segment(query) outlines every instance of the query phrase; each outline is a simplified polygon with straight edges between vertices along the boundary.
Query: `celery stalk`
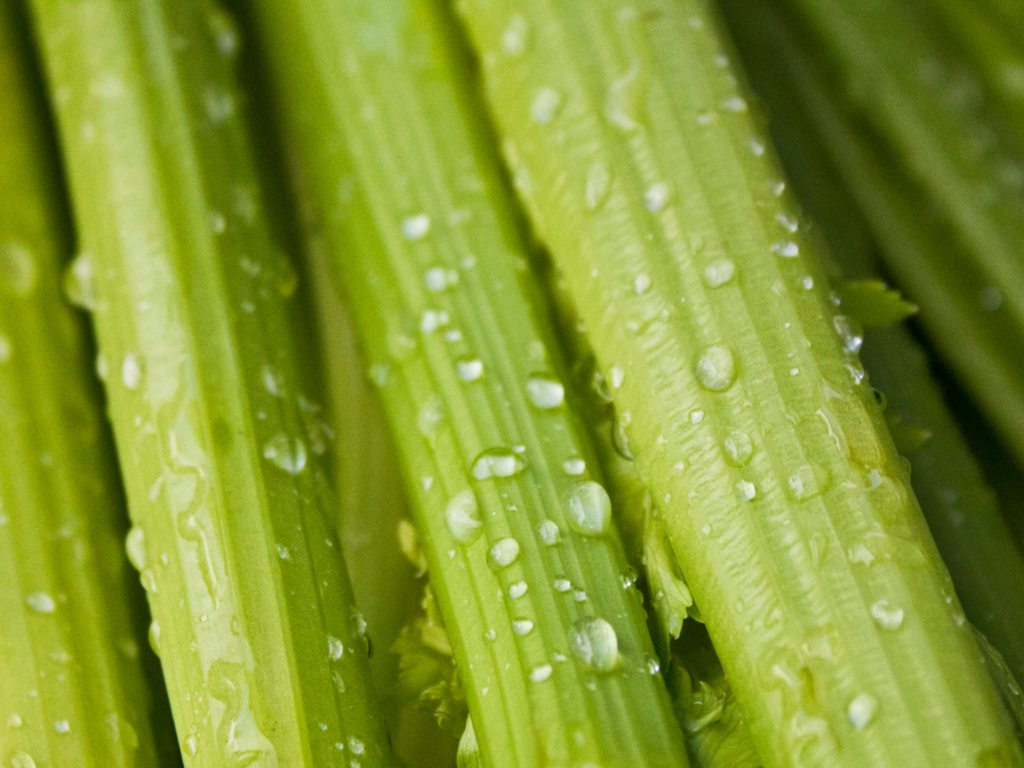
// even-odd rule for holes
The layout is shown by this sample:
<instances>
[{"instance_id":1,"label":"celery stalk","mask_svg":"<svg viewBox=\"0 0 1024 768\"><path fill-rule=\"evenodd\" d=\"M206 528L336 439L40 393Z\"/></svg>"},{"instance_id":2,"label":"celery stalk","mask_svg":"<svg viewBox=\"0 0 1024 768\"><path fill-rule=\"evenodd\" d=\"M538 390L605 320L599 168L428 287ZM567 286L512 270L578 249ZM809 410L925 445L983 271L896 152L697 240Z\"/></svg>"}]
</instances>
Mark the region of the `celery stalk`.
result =
<instances>
[{"instance_id":1,"label":"celery stalk","mask_svg":"<svg viewBox=\"0 0 1024 768\"><path fill-rule=\"evenodd\" d=\"M286 300L296 289L295 272L269 235L231 69L239 38L229 18L213 2L191 1L40 0L31 4L56 108L83 252L71 270L73 293L92 312L132 521L127 547L146 587L154 618L150 638L160 655L186 766L392 765L390 751L371 690L363 621L355 609L331 519L335 509L319 455L328 447L328 436L301 376L302 312Z\"/></svg>"},{"instance_id":2,"label":"celery stalk","mask_svg":"<svg viewBox=\"0 0 1024 768\"><path fill-rule=\"evenodd\" d=\"M1018 678L1024 676L1024 637L1018 629L1024 625L1024 562L983 474L933 377L925 355L907 328L866 328L861 354L873 382L887 396L887 418L908 438L897 445L913 466L912 483L968 618L998 648ZM798 53L794 41L780 21L764 14L762 4L730 1L722 3L752 79L772 116L771 131L799 196L828 239L838 267L851 278L878 278L880 269L870 228L835 170L792 83L798 81L815 89L814 103L827 99L825 88L811 76L812 64Z\"/></svg>"},{"instance_id":3,"label":"celery stalk","mask_svg":"<svg viewBox=\"0 0 1024 768\"><path fill-rule=\"evenodd\" d=\"M610 522L608 503L590 447L567 404L564 377L527 268L513 202L504 190L483 117L470 98L468 61L440 4L422 1L301 0L287 3L264 0L251 4L256 29L265 49L302 199L310 200L328 244L395 438L433 592L441 611L471 716L463 757L494 766L594 765L685 766L685 750L664 684L648 664L652 646L636 591L621 582L628 566Z\"/></svg>"},{"instance_id":4,"label":"celery stalk","mask_svg":"<svg viewBox=\"0 0 1024 768\"><path fill-rule=\"evenodd\" d=\"M705 2L462 1L459 6L481 60L484 82L514 181L586 324L642 476L659 504L674 549L765 765L964 765L1022 758L962 614L841 316L833 316L826 281L776 168L719 42L715 19ZM902 610L900 622L876 618L882 604Z\"/></svg>"},{"instance_id":5,"label":"celery stalk","mask_svg":"<svg viewBox=\"0 0 1024 768\"><path fill-rule=\"evenodd\" d=\"M14 3L0 3L0 211L0 485L0 607L4 615L0 638L0 762L6 766L77 766L96 768L157 765L150 716L151 696L143 679L133 611L143 605L128 579L128 564L121 546L125 518L112 447L103 424L98 392L92 380L85 327L61 297L60 269L70 244L52 142L25 38L25 27Z\"/></svg>"}]
</instances>

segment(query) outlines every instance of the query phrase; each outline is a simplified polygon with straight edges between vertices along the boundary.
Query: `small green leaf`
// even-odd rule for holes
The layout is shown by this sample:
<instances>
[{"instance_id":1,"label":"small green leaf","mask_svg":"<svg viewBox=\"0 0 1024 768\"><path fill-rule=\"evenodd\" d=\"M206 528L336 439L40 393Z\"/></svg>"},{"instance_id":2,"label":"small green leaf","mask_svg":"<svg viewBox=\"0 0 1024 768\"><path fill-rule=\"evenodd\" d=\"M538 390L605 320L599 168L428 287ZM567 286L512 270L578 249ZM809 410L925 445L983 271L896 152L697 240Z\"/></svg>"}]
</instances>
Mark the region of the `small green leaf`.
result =
<instances>
[{"instance_id":1,"label":"small green leaf","mask_svg":"<svg viewBox=\"0 0 1024 768\"><path fill-rule=\"evenodd\" d=\"M842 308L845 313L855 318L866 327L884 328L903 321L917 313L918 307L904 298L899 291L888 286L884 281L877 279L866 279L841 283L838 287Z\"/></svg>"}]
</instances>

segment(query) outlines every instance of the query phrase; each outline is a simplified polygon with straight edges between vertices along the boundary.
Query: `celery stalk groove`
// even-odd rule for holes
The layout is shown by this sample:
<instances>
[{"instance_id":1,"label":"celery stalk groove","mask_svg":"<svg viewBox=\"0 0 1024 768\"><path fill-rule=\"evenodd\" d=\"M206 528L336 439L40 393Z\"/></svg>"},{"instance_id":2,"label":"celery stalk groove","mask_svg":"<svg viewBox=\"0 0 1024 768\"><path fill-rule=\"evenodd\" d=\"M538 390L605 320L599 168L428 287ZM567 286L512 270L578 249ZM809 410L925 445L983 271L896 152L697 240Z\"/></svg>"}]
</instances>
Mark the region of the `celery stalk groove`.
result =
<instances>
[{"instance_id":1,"label":"celery stalk groove","mask_svg":"<svg viewBox=\"0 0 1024 768\"><path fill-rule=\"evenodd\" d=\"M366 642L331 525L334 508L319 455L328 447L326 433L300 374L298 310L286 300L295 291L295 273L267 230L231 68L239 40L231 20L212 2L43 1L31 3L59 122L83 253L71 270L73 294L92 311L99 341L100 359L134 527L126 543L152 607L151 641L159 651L186 766L390 766L392 760L370 687Z\"/></svg>"},{"instance_id":2,"label":"celery stalk groove","mask_svg":"<svg viewBox=\"0 0 1024 768\"><path fill-rule=\"evenodd\" d=\"M844 318L833 315L824 278L789 195L719 42L715 19L706 2L576 2L464 0L458 4L481 61L484 81L516 187L542 240L559 266L608 380L638 466L663 514L670 539L766 765L960 765L1019 760L1021 755L909 485L909 480L852 347ZM901 622L876 619L881 602L903 610Z\"/></svg>"},{"instance_id":3,"label":"celery stalk groove","mask_svg":"<svg viewBox=\"0 0 1024 768\"><path fill-rule=\"evenodd\" d=\"M397 443L434 593L441 608L470 710L472 729L465 750L475 738L481 764L493 766L682 766L687 760L664 683L650 663L653 650L636 589L623 587L628 565L614 530L593 453L566 403L564 377L526 265L513 202L504 190L483 117L470 100L467 60L440 5L426 1L340 2L305 0L285 4L260 0L252 10L267 56L299 186L327 240Z\"/></svg>"}]
</instances>

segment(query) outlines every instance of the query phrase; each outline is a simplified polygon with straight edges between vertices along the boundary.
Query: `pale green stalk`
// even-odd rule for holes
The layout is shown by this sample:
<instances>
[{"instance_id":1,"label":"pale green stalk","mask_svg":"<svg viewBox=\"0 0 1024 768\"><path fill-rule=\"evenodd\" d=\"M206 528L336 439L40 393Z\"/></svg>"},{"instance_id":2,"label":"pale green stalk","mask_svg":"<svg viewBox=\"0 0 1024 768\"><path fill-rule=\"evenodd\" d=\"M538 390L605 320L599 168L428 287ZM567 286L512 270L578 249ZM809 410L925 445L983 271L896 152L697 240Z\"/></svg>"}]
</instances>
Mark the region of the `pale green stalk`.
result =
<instances>
[{"instance_id":1,"label":"pale green stalk","mask_svg":"<svg viewBox=\"0 0 1024 768\"><path fill-rule=\"evenodd\" d=\"M665 685L648 664L653 648L636 591L621 582L628 569L590 447L569 409L551 332L526 265L514 204L504 190L483 117L469 91L469 66L440 3L415 0L254 2L254 22L265 49L301 197L316 206L318 227L326 238L395 438L420 540L470 712L480 761L487 766L683 766L687 760Z\"/></svg>"},{"instance_id":2,"label":"pale green stalk","mask_svg":"<svg viewBox=\"0 0 1024 768\"><path fill-rule=\"evenodd\" d=\"M103 423L99 393L91 378L89 346L81 318L64 302L61 292L61 265L69 251L68 227L49 128L21 17L13 3L1 3L0 12L0 238L0 613L0 763L15 768L74 766L84 768L125 768L157 764L150 716L151 696L143 679L133 611L142 607L140 596L130 586L121 538L126 524L112 447Z\"/></svg>"},{"instance_id":3,"label":"pale green stalk","mask_svg":"<svg viewBox=\"0 0 1024 768\"><path fill-rule=\"evenodd\" d=\"M301 312L286 300L295 291L295 273L269 234L231 68L239 40L231 22L216 5L202 0L121 2L114 0L41 0L31 3L59 122L83 253L72 267L70 287L78 302L91 309L99 340L100 358L134 526L127 547L146 587L154 619L149 636L161 659L186 766L385 766L393 763L370 686L364 623L355 609L332 523L336 507L320 462L330 440L301 375Z\"/></svg>"},{"instance_id":4,"label":"pale green stalk","mask_svg":"<svg viewBox=\"0 0 1024 768\"><path fill-rule=\"evenodd\" d=\"M459 6L480 57L486 89L513 178L541 240L550 250L591 338L640 470L664 518L669 537L765 765L897 766L1011 764L1022 756L979 655L854 348L844 318L833 315L824 274L731 70L707 2L558 0L464 0ZM884 605L903 611L899 623L879 616Z\"/></svg>"}]
</instances>

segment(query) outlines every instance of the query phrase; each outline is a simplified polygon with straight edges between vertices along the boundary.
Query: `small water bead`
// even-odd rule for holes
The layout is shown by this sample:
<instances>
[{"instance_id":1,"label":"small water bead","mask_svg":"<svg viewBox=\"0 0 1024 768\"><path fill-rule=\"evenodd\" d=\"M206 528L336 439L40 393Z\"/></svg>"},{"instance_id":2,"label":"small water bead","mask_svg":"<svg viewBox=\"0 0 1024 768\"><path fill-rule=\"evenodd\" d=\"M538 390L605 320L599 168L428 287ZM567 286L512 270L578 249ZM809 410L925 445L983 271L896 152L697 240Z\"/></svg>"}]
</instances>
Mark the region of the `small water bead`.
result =
<instances>
[{"instance_id":1,"label":"small water bead","mask_svg":"<svg viewBox=\"0 0 1024 768\"><path fill-rule=\"evenodd\" d=\"M730 259L718 259L707 265L703 273L703 279L706 285L710 288L716 288L726 284L733 280L735 273L735 265Z\"/></svg>"},{"instance_id":2,"label":"small water bead","mask_svg":"<svg viewBox=\"0 0 1024 768\"><path fill-rule=\"evenodd\" d=\"M550 664L546 664L535 667L531 672L530 677L531 682L539 683L547 680L552 676L553 668Z\"/></svg>"},{"instance_id":3,"label":"small water bead","mask_svg":"<svg viewBox=\"0 0 1024 768\"><path fill-rule=\"evenodd\" d=\"M526 636L534 629L534 622L528 619L517 619L512 621L512 631L518 636Z\"/></svg>"},{"instance_id":4,"label":"small water bead","mask_svg":"<svg viewBox=\"0 0 1024 768\"><path fill-rule=\"evenodd\" d=\"M65 720L60 720L54 722L54 727L57 733L64 734L70 732L70 725L69 721Z\"/></svg>"},{"instance_id":5,"label":"small water bead","mask_svg":"<svg viewBox=\"0 0 1024 768\"><path fill-rule=\"evenodd\" d=\"M705 412L701 409L693 409L689 414L689 422L693 425L697 425L703 422L705 416Z\"/></svg>"},{"instance_id":6,"label":"small water bead","mask_svg":"<svg viewBox=\"0 0 1024 768\"><path fill-rule=\"evenodd\" d=\"M517 581L510 585L508 589L508 594L510 598L515 599L521 598L528 590L528 584L524 581Z\"/></svg>"},{"instance_id":7,"label":"small water bead","mask_svg":"<svg viewBox=\"0 0 1024 768\"><path fill-rule=\"evenodd\" d=\"M586 464L583 458L574 457L565 461L562 466L565 473L571 476L581 476L586 470Z\"/></svg>"},{"instance_id":8,"label":"small water bead","mask_svg":"<svg viewBox=\"0 0 1024 768\"><path fill-rule=\"evenodd\" d=\"M424 281L428 290L434 293L441 293L458 284L459 279L457 271L438 266L427 270L424 275Z\"/></svg>"},{"instance_id":9,"label":"small water bead","mask_svg":"<svg viewBox=\"0 0 1024 768\"><path fill-rule=\"evenodd\" d=\"M37 765L31 755L20 751L18 751L11 754L10 760L11 768L37 768Z\"/></svg>"},{"instance_id":10,"label":"small water bead","mask_svg":"<svg viewBox=\"0 0 1024 768\"><path fill-rule=\"evenodd\" d=\"M694 370L697 381L705 389L718 392L727 390L734 383L737 373L734 357L730 349L724 345L713 345L706 348L696 360Z\"/></svg>"},{"instance_id":11,"label":"small water bead","mask_svg":"<svg viewBox=\"0 0 1024 768\"><path fill-rule=\"evenodd\" d=\"M401 227L403 236L408 240L413 241L421 239L429 232L431 223L428 214L422 213L405 218L402 222Z\"/></svg>"},{"instance_id":12,"label":"small water bead","mask_svg":"<svg viewBox=\"0 0 1024 768\"><path fill-rule=\"evenodd\" d=\"M18 296L26 296L32 292L36 284L37 268L35 261L30 251L22 245L14 242L5 242L0 247L0 286L6 286L9 291Z\"/></svg>"},{"instance_id":13,"label":"small water bead","mask_svg":"<svg viewBox=\"0 0 1024 768\"><path fill-rule=\"evenodd\" d=\"M456 361L456 372L459 379L465 382L472 382L478 380L483 376L484 368L482 361L477 358L464 358Z\"/></svg>"},{"instance_id":14,"label":"small water bead","mask_svg":"<svg viewBox=\"0 0 1024 768\"><path fill-rule=\"evenodd\" d=\"M754 450L754 445L749 435L744 432L734 430L724 439L723 444L727 458L730 464L737 467L745 466L751 460Z\"/></svg>"},{"instance_id":15,"label":"small water bead","mask_svg":"<svg viewBox=\"0 0 1024 768\"><path fill-rule=\"evenodd\" d=\"M94 278L94 266L92 257L89 252L81 252L72 261L64 275L64 292L71 304L86 310L94 310L97 306Z\"/></svg>"},{"instance_id":16,"label":"small water bead","mask_svg":"<svg viewBox=\"0 0 1024 768\"><path fill-rule=\"evenodd\" d=\"M661 671L661 663L654 655L646 655L644 665L647 673L653 676L657 674Z\"/></svg>"},{"instance_id":17,"label":"small water bead","mask_svg":"<svg viewBox=\"0 0 1024 768\"><path fill-rule=\"evenodd\" d=\"M268 393L276 397L283 396L284 386L283 376L271 365L264 365L261 370L261 376L264 387Z\"/></svg>"},{"instance_id":18,"label":"small water bead","mask_svg":"<svg viewBox=\"0 0 1024 768\"><path fill-rule=\"evenodd\" d=\"M608 379L613 389L617 389L620 388L624 382L625 372L620 366L612 366L609 370L609 377Z\"/></svg>"},{"instance_id":19,"label":"small water bead","mask_svg":"<svg viewBox=\"0 0 1024 768\"><path fill-rule=\"evenodd\" d=\"M572 587L571 583L568 579L562 578L556 578L553 583L554 588L557 592L564 593L570 591Z\"/></svg>"},{"instance_id":20,"label":"small water bead","mask_svg":"<svg viewBox=\"0 0 1024 768\"><path fill-rule=\"evenodd\" d=\"M150 625L147 633L149 644L155 655L160 656L160 643L161 629L159 623L153 620Z\"/></svg>"},{"instance_id":21,"label":"small water bead","mask_svg":"<svg viewBox=\"0 0 1024 768\"><path fill-rule=\"evenodd\" d=\"M55 603L53 599L49 594L42 592L36 592L26 596L25 600L28 606L37 613L49 614L55 611Z\"/></svg>"},{"instance_id":22,"label":"small water bead","mask_svg":"<svg viewBox=\"0 0 1024 768\"><path fill-rule=\"evenodd\" d=\"M603 619L595 617L586 617L575 622L569 633L569 646L572 654L586 666L600 672L609 672L615 669L620 661L617 636L613 627Z\"/></svg>"},{"instance_id":23,"label":"small water bead","mask_svg":"<svg viewBox=\"0 0 1024 768\"><path fill-rule=\"evenodd\" d=\"M263 451L263 456L277 467L290 474L296 475L302 472L307 462L307 455L304 443L299 439L280 432L265 444Z\"/></svg>"},{"instance_id":24,"label":"small water bead","mask_svg":"<svg viewBox=\"0 0 1024 768\"><path fill-rule=\"evenodd\" d=\"M669 198L669 188L666 183L660 182L652 185L646 190L644 197L644 203L646 208L651 212L657 212L663 209Z\"/></svg>"},{"instance_id":25,"label":"small water bead","mask_svg":"<svg viewBox=\"0 0 1024 768\"><path fill-rule=\"evenodd\" d=\"M527 380L526 389L528 398L535 407L544 410L558 408L564 403L565 390L563 385L555 379L544 376L532 376Z\"/></svg>"},{"instance_id":26,"label":"small water bead","mask_svg":"<svg viewBox=\"0 0 1024 768\"><path fill-rule=\"evenodd\" d=\"M538 535L546 546L554 546L558 544L560 539L560 532L556 523L550 520L545 520L537 527Z\"/></svg>"},{"instance_id":27,"label":"small water bead","mask_svg":"<svg viewBox=\"0 0 1024 768\"><path fill-rule=\"evenodd\" d=\"M525 51L528 39L529 28L528 23L525 17L518 13L512 15L507 26L501 36L501 45L506 54L513 56L519 56Z\"/></svg>"},{"instance_id":28,"label":"small water bead","mask_svg":"<svg viewBox=\"0 0 1024 768\"><path fill-rule=\"evenodd\" d=\"M904 613L903 609L892 606L888 600L883 598L875 602L871 607L871 613L877 624L884 629L891 630L897 630L902 626L904 619Z\"/></svg>"},{"instance_id":29,"label":"small water bead","mask_svg":"<svg viewBox=\"0 0 1024 768\"><path fill-rule=\"evenodd\" d=\"M482 533L483 527L479 512L477 497L472 490L466 489L455 495L449 502L446 508L445 518L447 527L452 536L461 544L468 545L476 541Z\"/></svg>"},{"instance_id":30,"label":"small water bead","mask_svg":"<svg viewBox=\"0 0 1024 768\"><path fill-rule=\"evenodd\" d=\"M844 350L848 353L853 354L860 352L863 342L863 331L859 323L852 318L845 315L836 315L833 320L834 327L839 337Z\"/></svg>"},{"instance_id":31,"label":"small water bead","mask_svg":"<svg viewBox=\"0 0 1024 768\"><path fill-rule=\"evenodd\" d=\"M280 544L279 543L276 547L277 552L280 559L285 560L290 559L290 551L287 546Z\"/></svg>"},{"instance_id":32,"label":"small water bead","mask_svg":"<svg viewBox=\"0 0 1024 768\"><path fill-rule=\"evenodd\" d=\"M611 517L611 501L607 492L604 487L593 481L586 481L577 486L574 490L569 501L569 520L572 527L579 533L589 536L599 536L604 534L609 528Z\"/></svg>"},{"instance_id":33,"label":"small water bead","mask_svg":"<svg viewBox=\"0 0 1024 768\"><path fill-rule=\"evenodd\" d=\"M146 560L145 539L143 529L137 526L133 526L130 530L126 537L125 544L126 551L128 558L131 563L137 570L141 571L146 568Z\"/></svg>"},{"instance_id":34,"label":"small water bead","mask_svg":"<svg viewBox=\"0 0 1024 768\"><path fill-rule=\"evenodd\" d=\"M585 591L581 589L574 589L572 592L573 599L577 602L585 602L587 598L587 595Z\"/></svg>"},{"instance_id":35,"label":"small water bead","mask_svg":"<svg viewBox=\"0 0 1024 768\"><path fill-rule=\"evenodd\" d=\"M341 640L333 636L328 636L328 655L331 660L337 661L341 659L344 653L344 646Z\"/></svg>"},{"instance_id":36,"label":"small water bead","mask_svg":"<svg viewBox=\"0 0 1024 768\"><path fill-rule=\"evenodd\" d=\"M551 122L557 114L562 104L562 96L552 88L544 87L538 91L531 104L530 111L531 115L535 122L542 124L546 124Z\"/></svg>"},{"instance_id":37,"label":"small water bead","mask_svg":"<svg viewBox=\"0 0 1024 768\"><path fill-rule=\"evenodd\" d=\"M511 450L504 448L493 448L486 450L479 455L472 466L472 476L477 480L482 481L491 478L506 478L514 476L524 471L526 467L526 463L524 459Z\"/></svg>"},{"instance_id":38,"label":"small water bead","mask_svg":"<svg viewBox=\"0 0 1024 768\"><path fill-rule=\"evenodd\" d=\"M815 497L826 491L830 483L830 478L827 470L815 464L799 466L787 479L787 493L792 500L802 502Z\"/></svg>"},{"instance_id":39,"label":"small water bead","mask_svg":"<svg viewBox=\"0 0 1024 768\"><path fill-rule=\"evenodd\" d=\"M617 453L626 460L633 461L634 457L630 449L626 432L627 420L624 414L615 417L611 425L611 434L613 446Z\"/></svg>"},{"instance_id":40,"label":"small water bead","mask_svg":"<svg viewBox=\"0 0 1024 768\"><path fill-rule=\"evenodd\" d=\"M796 233L799 227L799 223L796 218L780 212L775 217L777 222L790 233Z\"/></svg>"},{"instance_id":41,"label":"small water bead","mask_svg":"<svg viewBox=\"0 0 1024 768\"><path fill-rule=\"evenodd\" d=\"M799 246L794 242L789 241L772 244L771 250L782 257L791 258L795 257L799 255Z\"/></svg>"},{"instance_id":42,"label":"small water bead","mask_svg":"<svg viewBox=\"0 0 1024 768\"><path fill-rule=\"evenodd\" d=\"M752 482L740 479L742 480L737 481L734 486L736 498L740 501L752 501L756 496L756 487Z\"/></svg>"},{"instance_id":43,"label":"small water bead","mask_svg":"<svg viewBox=\"0 0 1024 768\"><path fill-rule=\"evenodd\" d=\"M637 295L643 295L650 289L652 282L650 276L646 273L639 273L634 280L634 290Z\"/></svg>"},{"instance_id":44,"label":"small water bead","mask_svg":"<svg viewBox=\"0 0 1024 768\"><path fill-rule=\"evenodd\" d=\"M858 730L865 728L872 720L877 710L878 702L874 697L866 693L862 693L857 696L850 702L847 712L847 718L851 725Z\"/></svg>"},{"instance_id":45,"label":"small water bead","mask_svg":"<svg viewBox=\"0 0 1024 768\"><path fill-rule=\"evenodd\" d=\"M510 565L517 560L520 550L519 544L517 540L510 537L506 537L496 542L490 549L488 553L488 561L492 568L502 568Z\"/></svg>"},{"instance_id":46,"label":"small water bead","mask_svg":"<svg viewBox=\"0 0 1024 768\"><path fill-rule=\"evenodd\" d=\"M128 389L133 390L138 387L141 379L141 369L137 358L134 353L129 352L125 356L122 363L122 380L124 384Z\"/></svg>"},{"instance_id":47,"label":"small water bead","mask_svg":"<svg viewBox=\"0 0 1024 768\"><path fill-rule=\"evenodd\" d=\"M7 724L9 728L19 728L23 725L23 721L20 715L13 713L8 719Z\"/></svg>"},{"instance_id":48,"label":"small water bead","mask_svg":"<svg viewBox=\"0 0 1024 768\"><path fill-rule=\"evenodd\" d=\"M611 177L606 164L601 160L596 160L589 169L585 189L585 199L588 209L595 210L599 208L606 198L610 189Z\"/></svg>"},{"instance_id":49,"label":"small water bead","mask_svg":"<svg viewBox=\"0 0 1024 768\"><path fill-rule=\"evenodd\" d=\"M724 100L721 104L722 109L736 113L746 112L748 108L747 102L742 97L734 96Z\"/></svg>"}]
</instances>

